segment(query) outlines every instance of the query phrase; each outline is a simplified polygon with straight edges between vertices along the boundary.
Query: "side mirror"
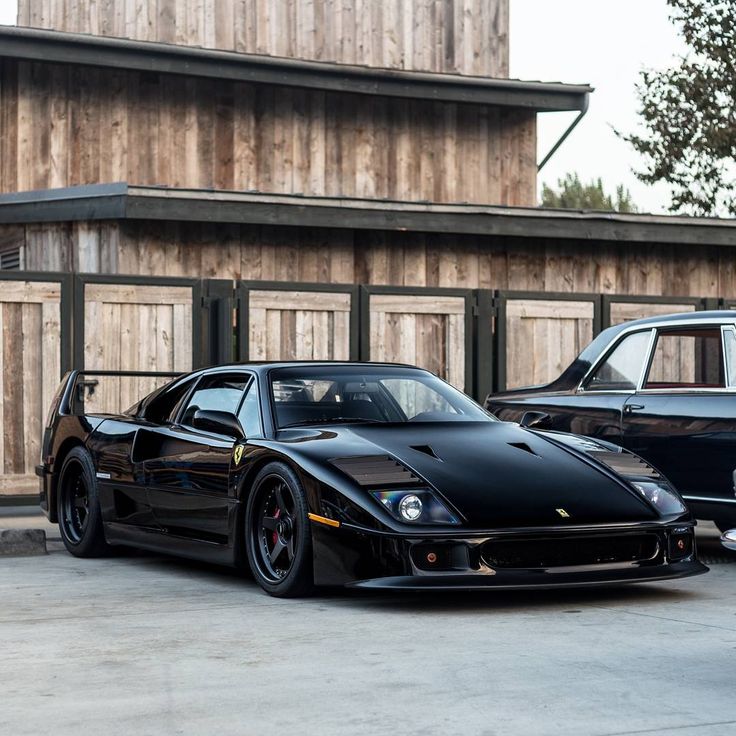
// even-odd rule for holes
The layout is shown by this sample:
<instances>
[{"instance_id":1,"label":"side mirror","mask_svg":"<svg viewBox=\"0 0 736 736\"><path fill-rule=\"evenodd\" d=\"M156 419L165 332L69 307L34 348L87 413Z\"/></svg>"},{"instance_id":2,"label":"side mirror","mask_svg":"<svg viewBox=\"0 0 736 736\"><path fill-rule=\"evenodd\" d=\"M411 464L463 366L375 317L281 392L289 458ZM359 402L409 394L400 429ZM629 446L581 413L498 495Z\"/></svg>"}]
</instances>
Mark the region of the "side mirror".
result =
<instances>
[{"instance_id":1,"label":"side mirror","mask_svg":"<svg viewBox=\"0 0 736 736\"><path fill-rule=\"evenodd\" d=\"M222 434L240 439L244 438L244 433L236 416L230 412L215 410L206 410L200 409L195 412L192 422L193 426L200 429L218 434Z\"/></svg>"},{"instance_id":2,"label":"side mirror","mask_svg":"<svg viewBox=\"0 0 736 736\"><path fill-rule=\"evenodd\" d=\"M736 551L736 529L732 529L723 533L721 537L721 542L724 547L732 551Z\"/></svg>"},{"instance_id":3,"label":"side mirror","mask_svg":"<svg viewBox=\"0 0 736 736\"><path fill-rule=\"evenodd\" d=\"M519 424L522 428L539 429L552 429L552 419L548 413L536 411L527 411L523 415Z\"/></svg>"}]
</instances>

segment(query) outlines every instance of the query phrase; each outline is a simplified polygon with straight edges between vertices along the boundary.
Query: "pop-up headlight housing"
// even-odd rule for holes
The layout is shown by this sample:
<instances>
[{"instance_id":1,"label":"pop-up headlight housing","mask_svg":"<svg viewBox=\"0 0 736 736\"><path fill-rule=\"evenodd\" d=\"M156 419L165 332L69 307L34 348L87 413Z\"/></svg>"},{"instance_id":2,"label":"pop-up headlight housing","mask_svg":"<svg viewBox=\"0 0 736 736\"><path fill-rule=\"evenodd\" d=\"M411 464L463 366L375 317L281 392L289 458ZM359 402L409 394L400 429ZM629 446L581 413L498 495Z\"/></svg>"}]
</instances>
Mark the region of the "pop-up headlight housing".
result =
<instances>
[{"instance_id":1,"label":"pop-up headlight housing","mask_svg":"<svg viewBox=\"0 0 736 736\"><path fill-rule=\"evenodd\" d=\"M408 489L404 490L384 490L370 491L372 495L400 522L415 524L459 524L460 520L434 492L428 489Z\"/></svg>"},{"instance_id":2,"label":"pop-up headlight housing","mask_svg":"<svg viewBox=\"0 0 736 736\"><path fill-rule=\"evenodd\" d=\"M659 472L640 457L625 450L615 451L602 449L589 451L589 454L623 477L648 501L663 515L681 514L687 512L687 507L678 493L671 485Z\"/></svg>"}]
</instances>

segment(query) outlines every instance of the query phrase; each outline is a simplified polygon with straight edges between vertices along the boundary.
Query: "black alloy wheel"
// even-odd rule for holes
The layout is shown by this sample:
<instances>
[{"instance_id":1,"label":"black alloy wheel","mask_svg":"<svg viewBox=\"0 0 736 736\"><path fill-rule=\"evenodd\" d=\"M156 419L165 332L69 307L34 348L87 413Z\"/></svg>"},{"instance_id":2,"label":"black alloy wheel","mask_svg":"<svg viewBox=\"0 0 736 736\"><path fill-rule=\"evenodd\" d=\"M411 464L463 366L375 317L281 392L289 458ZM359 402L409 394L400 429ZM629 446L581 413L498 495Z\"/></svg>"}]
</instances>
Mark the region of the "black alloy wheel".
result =
<instances>
[{"instance_id":1,"label":"black alloy wheel","mask_svg":"<svg viewBox=\"0 0 736 736\"><path fill-rule=\"evenodd\" d=\"M310 594L313 586L311 539L306 500L302 487L293 471L283 463L271 463L262 470L255 479L246 512L246 546L250 567L256 580L267 593L282 597L294 597Z\"/></svg>"},{"instance_id":2,"label":"black alloy wheel","mask_svg":"<svg viewBox=\"0 0 736 736\"><path fill-rule=\"evenodd\" d=\"M111 549L105 541L94 466L89 454L83 447L75 447L69 453L64 461L60 475L57 492L57 506L59 525L62 539L68 551L78 557L93 557L105 555Z\"/></svg>"}]
</instances>

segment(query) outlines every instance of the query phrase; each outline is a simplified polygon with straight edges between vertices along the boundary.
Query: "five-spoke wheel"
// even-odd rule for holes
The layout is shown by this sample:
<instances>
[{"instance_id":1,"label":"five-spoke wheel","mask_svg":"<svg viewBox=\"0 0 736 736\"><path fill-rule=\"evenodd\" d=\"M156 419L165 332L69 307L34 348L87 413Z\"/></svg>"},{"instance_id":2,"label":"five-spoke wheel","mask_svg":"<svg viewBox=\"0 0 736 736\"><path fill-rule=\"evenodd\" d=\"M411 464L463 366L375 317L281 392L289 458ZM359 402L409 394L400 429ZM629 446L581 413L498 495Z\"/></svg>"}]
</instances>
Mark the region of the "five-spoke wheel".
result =
<instances>
[{"instance_id":1,"label":"five-spoke wheel","mask_svg":"<svg viewBox=\"0 0 736 736\"><path fill-rule=\"evenodd\" d=\"M250 567L257 582L270 594L285 597L305 595L312 591L313 583L311 552L311 541L305 496L299 480L291 469L283 463L274 462L263 468L256 478L247 504L245 529L246 547Z\"/></svg>"},{"instance_id":2,"label":"five-spoke wheel","mask_svg":"<svg viewBox=\"0 0 736 736\"><path fill-rule=\"evenodd\" d=\"M57 490L57 507L59 526L63 542L70 552L79 557L90 557L104 555L109 549L104 537L94 466L88 452L81 446L72 449L64 460Z\"/></svg>"}]
</instances>

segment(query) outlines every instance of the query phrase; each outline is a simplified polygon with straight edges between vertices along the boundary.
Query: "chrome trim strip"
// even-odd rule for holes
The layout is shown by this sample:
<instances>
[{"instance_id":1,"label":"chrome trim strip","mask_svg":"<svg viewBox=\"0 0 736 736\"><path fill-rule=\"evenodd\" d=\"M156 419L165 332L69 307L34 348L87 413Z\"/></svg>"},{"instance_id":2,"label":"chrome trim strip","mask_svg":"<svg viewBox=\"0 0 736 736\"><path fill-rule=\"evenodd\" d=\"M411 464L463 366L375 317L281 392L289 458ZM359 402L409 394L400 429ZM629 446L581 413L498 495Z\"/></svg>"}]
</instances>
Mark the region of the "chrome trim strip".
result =
<instances>
[{"instance_id":1,"label":"chrome trim strip","mask_svg":"<svg viewBox=\"0 0 736 736\"><path fill-rule=\"evenodd\" d=\"M693 325L700 325L727 326L736 328L736 315L733 319L715 319L707 317L696 317L675 321L662 321L652 322L645 325L640 325L638 320L631 322L630 326L621 330L605 347L600 353L598 360L593 363L574 390L583 391L582 387L593 371L597 369L603 360L603 356L607 356L612 347L625 337L637 331L656 330L663 328L674 328L687 327ZM697 311L688 314L696 315Z\"/></svg>"},{"instance_id":2,"label":"chrome trim strip","mask_svg":"<svg viewBox=\"0 0 736 736\"><path fill-rule=\"evenodd\" d=\"M702 497L697 497L693 496L683 495L683 498L687 501L709 503L721 503L736 504L736 498L732 499L726 498Z\"/></svg>"},{"instance_id":3,"label":"chrome trim strip","mask_svg":"<svg viewBox=\"0 0 736 736\"><path fill-rule=\"evenodd\" d=\"M650 339L647 347L646 358L643 364L636 390L637 393L642 391L645 380L650 370L651 364L652 364L658 336L657 330L653 328L650 335Z\"/></svg>"}]
</instances>

